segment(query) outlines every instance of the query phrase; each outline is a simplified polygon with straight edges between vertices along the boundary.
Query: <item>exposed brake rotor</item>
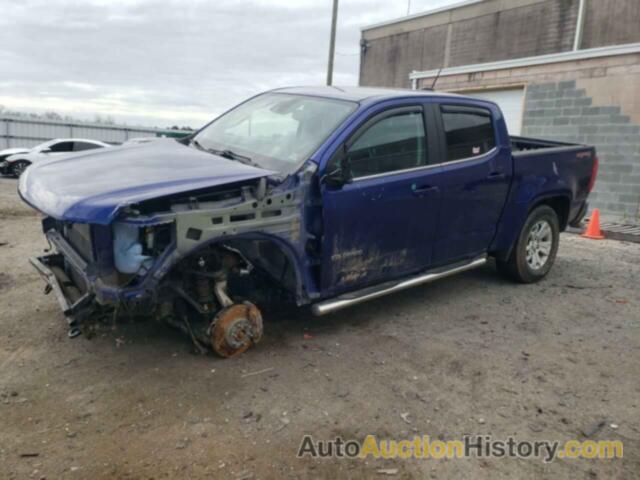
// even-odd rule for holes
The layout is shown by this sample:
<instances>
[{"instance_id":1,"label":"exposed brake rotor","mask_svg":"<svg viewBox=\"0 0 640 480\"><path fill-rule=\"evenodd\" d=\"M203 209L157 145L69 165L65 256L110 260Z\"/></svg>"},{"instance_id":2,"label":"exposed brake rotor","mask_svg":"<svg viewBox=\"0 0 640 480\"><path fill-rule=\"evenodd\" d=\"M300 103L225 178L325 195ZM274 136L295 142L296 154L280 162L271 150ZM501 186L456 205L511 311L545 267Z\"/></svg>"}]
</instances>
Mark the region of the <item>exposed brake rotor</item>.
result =
<instances>
[{"instance_id":1,"label":"exposed brake rotor","mask_svg":"<svg viewBox=\"0 0 640 480\"><path fill-rule=\"evenodd\" d=\"M214 320L214 325L211 331L211 344L214 351L221 356L227 358L240 354L247 350L250 346L259 342L262 336L263 330L263 323L261 314L258 308L250 302L245 302L241 304L235 304L224 308L217 314Z\"/></svg>"}]
</instances>

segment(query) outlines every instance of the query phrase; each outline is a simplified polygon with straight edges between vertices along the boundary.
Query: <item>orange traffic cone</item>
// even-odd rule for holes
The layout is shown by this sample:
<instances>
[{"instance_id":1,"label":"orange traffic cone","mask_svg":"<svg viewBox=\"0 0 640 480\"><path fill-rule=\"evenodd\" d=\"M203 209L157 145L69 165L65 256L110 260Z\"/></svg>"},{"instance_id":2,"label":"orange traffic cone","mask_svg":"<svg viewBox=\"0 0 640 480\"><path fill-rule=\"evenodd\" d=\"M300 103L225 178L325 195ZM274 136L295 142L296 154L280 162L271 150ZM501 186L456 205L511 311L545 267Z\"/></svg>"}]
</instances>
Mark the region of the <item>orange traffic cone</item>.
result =
<instances>
[{"instance_id":1,"label":"orange traffic cone","mask_svg":"<svg viewBox=\"0 0 640 480\"><path fill-rule=\"evenodd\" d=\"M593 211L588 224L586 231L581 236L590 239L600 240L605 238L600 228L600 218L599 211L596 207Z\"/></svg>"}]
</instances>

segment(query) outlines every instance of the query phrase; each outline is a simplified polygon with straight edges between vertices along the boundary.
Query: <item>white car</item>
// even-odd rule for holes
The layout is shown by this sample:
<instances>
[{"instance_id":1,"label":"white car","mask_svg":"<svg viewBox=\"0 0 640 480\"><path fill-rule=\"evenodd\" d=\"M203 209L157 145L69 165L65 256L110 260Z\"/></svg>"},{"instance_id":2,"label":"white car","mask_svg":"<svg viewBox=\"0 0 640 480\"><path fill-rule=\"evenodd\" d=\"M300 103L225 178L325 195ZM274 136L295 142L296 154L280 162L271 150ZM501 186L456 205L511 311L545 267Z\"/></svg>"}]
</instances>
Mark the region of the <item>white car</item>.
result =
<instances>
[{"instance_id":1,"label":"white car","mask_svg":"<svg viewBox=\"0 0 640 480\"><path fill-rule=\"evenodd\" d=\"M143 144L153 142L163 137L136 137L125 141L122 145Z\"/></svg>"},{"instance_id":2,"label":"white car","mask_svg":"<svg viewBox=\"0 0 640 480\"><path fill-rule=\"evenodd\" d=\"M15 148L9 148L1 150L0 151L0 162L2 162L8 157L12 155L24 153L28 152L31 149L27 148L13 147Z\"/></svg>"},{"instance_id":3,"label":"white car","mask_svg":"<svg viewBox=\"0 0 640 480\"><path fill-rule=\"evenodd\" d=\"M50 157L99 148L110 147L110 145L100 141L85 139L55 139L43 143L23 153L18 153L8 156L0 165L0 172L19 177L29 165L41 161Z\"/></svg>"}]
</instances>

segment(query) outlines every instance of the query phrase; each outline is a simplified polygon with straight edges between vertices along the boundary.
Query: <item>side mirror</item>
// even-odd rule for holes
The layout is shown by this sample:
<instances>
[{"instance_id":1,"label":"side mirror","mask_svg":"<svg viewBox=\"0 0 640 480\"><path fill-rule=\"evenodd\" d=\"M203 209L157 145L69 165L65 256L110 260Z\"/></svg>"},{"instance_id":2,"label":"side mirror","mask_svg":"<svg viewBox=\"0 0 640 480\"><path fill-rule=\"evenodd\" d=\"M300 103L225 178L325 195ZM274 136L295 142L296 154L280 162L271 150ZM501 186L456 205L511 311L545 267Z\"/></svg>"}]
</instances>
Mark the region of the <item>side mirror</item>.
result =
<instances>
[{"instance_id":1,"label":"side mirror","mask_svg":"<svg viewBox=\"0 0 640 480\"><path fill-rule=\"evenodd\" d=\"M346 146L343 146L337 155L332 159L326 172L321 179L321 183L327 184L326 185L331 188L338 189L344 185L352 182L353 180L351 170L350 160L346 152Z\"/></svg>"},{"instance_id":2,"label":"side mirror","mask_svg":"<svg viewBox=\"0 0 640 480\"><path fill-rule=\"evenodd\" d=\"M43 149L39 152L42 153L46 154L47 153L51 153L51 148L48 147Z\"/></svg>"},{"instance_id":3,"label":"side mirror","mask_svg":"<svg viewBox=\"0 0 640 480\"><path fill-rule=\"evenodd\" d=\"M334 189L338 189L348 182L345 177L344 172L342 168L338 167L324 175L322 180L324 184L325 184L329 187Z\"/></svg>"}]
</instances>

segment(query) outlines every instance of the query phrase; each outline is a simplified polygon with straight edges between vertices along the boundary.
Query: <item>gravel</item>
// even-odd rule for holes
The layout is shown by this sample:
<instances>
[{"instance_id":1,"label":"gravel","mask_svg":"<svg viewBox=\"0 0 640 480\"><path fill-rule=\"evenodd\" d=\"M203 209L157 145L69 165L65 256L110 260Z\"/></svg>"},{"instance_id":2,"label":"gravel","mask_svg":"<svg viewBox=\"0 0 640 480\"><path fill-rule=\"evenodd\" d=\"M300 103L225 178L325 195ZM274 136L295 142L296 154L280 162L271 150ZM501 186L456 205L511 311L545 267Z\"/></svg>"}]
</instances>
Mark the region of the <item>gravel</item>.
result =
<instances>
[{"instance_id":1,"label":"gravel","mask_svg":"<svg viewBox=\"0 0 640 480\"><path fill-rule=\"evenodd\" d=\"M169 327L148 322L118 325L100 330L94 338L68 339L64 320L52 295L43 296L43 284L26 260L46 248L37 214L21 203L15 193L15 180L1 179L0 184L0 246L0 338L0 478L28 478L37 470L37 478L364 478L379 476L378 471L393 472L395 478L634 478L640 470L640 382L637 369L640 362L640 245L609 241L591 241L563 233L556 265L547 279L537 285L515 285L498 277L492 265L429 285L409 290L322 318L313 318L306 309L265 319L265 337L258 346L237 359L226 360L193 354L189 339ZM397 440L423 435L443 439L458 439L465 434L490 434L499 439L557 440L582 439L587 431L592 439L623 440L625 448L623 460L558 460L546 464L539 460L497 459L446 460L318 460L295 458L304 434L312 434L317 441L341 437L360 440L369 434Z\"/></svg>"}]
</instances>

